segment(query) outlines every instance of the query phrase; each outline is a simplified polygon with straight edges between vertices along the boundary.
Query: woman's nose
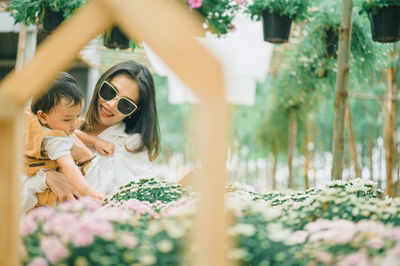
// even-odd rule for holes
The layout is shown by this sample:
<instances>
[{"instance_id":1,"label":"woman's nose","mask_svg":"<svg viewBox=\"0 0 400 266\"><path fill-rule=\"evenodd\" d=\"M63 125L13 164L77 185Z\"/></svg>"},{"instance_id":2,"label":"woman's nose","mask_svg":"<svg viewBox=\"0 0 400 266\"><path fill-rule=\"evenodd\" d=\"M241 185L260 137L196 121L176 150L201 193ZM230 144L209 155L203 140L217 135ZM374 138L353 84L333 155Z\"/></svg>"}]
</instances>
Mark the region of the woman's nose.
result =
<instances>
[{"instance_id":1,"label":"woman's nose","mask_svg":"<svg viewBox=\"0 0 400 266\"><path fill-rule=\"evenodd\" d=\"M110 106L110 107L115 108L117 103L118 99L117 97L113 98L112 100L108 101L108 102Z\"/></svg>"}]
</instances>

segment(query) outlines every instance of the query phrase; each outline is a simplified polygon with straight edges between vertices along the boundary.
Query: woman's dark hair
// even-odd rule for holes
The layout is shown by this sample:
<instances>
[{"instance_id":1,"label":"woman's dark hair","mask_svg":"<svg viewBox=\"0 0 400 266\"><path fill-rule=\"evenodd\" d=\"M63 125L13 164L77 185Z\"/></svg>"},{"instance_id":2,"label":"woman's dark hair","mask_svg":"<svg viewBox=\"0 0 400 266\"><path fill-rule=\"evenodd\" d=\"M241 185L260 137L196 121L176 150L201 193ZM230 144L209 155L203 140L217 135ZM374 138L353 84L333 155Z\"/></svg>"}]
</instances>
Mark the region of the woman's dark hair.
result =
<instances>
[{"instance_id":1,"label":"woman's dark hair","mask_svg":"<svg viewBox=\"0 0 400 266\"><path fill-rule=\"evenodd\" d=\"M46 93L33 100L31 105L31 109L34 114L37 114L38 111L41 110L45 113L49 113L60 101L62 99L68 100L68 104L72 103L72 106L80 105L84 96L76 81L74 77L68 73L62 72L57 79Z\"/></svg>"},{"instance_id":2,"label":"woman's dark hair","mask_svg":"<svg viewBox=\"0 0 400 266\"><path fill-rule=\"evenodd\" d=\"M101 86L104 81L109 81L117 75L123 75L138 83L139 93L138 109L134 113L123 120L125 124L125 133L130 134L140 133L142 141L139 147L132 152L142 151L146 146L148 153L149 159L154 160L158 155L160 151L160 144L158 120L155 96L154 82L150 71L143 65L132 60L128 61L117 64L109 69L101 76L96 85L94 91L88 110L86 117L86 122L83 126L83 129L89 131L94 131L100 124L100 119L98 109L98 92Z\"/></svg>"}]
</instances>

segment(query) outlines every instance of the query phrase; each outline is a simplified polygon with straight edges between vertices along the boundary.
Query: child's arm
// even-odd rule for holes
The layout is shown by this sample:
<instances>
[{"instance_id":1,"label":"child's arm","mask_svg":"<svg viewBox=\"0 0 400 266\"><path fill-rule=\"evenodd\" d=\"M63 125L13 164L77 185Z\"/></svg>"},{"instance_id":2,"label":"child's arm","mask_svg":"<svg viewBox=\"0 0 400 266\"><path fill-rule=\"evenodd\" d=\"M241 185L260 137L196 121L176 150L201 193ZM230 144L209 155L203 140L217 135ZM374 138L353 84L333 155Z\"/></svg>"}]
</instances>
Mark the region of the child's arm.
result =
<instances>
[{"instance_id":1,"label":"child's arm","mask_svg":"<svg viewBox=\"0 0 400 266\"><path fill-rule=\"evenodd\" d=\"M85 144L88 146L92 146L96 148L97 151L101 154L106 156L111 155L113 155L115 147L113 143L105 141L101 139L96 136L88 134L80 130L76 129L74 132L77 137Z\"/></svg>"},{"instance_id":2,"label":"child's arm","mask_svg":"<svg viewBox=\"0 0 400 266\"><path fill-rule=\"evenodd\" d=\"M99 200L103 199L105 197L101 193L91 188L84 178L79 169L75 164L73 159L71 155L64 155L56 160L60 167L62 171L70 183L81 195L85 196L89 196Z\"/></svg>"}]
</instances>

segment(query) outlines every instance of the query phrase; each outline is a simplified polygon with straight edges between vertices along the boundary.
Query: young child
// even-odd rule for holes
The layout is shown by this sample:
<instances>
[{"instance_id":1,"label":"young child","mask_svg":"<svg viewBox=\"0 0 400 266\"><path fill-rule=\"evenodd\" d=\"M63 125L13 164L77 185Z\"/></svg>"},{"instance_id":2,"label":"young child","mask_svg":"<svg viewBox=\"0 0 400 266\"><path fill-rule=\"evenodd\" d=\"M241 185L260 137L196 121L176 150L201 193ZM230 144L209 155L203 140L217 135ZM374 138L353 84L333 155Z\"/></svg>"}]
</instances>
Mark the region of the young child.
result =
<instances>
[{"instance_id":1,"label":"young child","mask_svg":"<svg viewBox=\"0 0 400 266\"><path fill-rule=\"evenodd\" d=\"M79 122L79 118L84 106L84 97L74 78L69 73L62 73L53 85L48 92L33 101L31 108L27 108L24 113L24 154L26 158L25 165L25 175L32 176L38 172L50 169L55 170L59 170L64 173L70 184L83 196L89 196L101 201L103 195L99 192L91 188L84 178L78 166L73 159L70 151L73 144L71 135L78 126ZM36 206L48 205L52 206L58 203L58 198L49 188L46 191L36 194L38 202ZM80 164L83 168L91 161L89 160Z\"/></svg>"}]
</instances>

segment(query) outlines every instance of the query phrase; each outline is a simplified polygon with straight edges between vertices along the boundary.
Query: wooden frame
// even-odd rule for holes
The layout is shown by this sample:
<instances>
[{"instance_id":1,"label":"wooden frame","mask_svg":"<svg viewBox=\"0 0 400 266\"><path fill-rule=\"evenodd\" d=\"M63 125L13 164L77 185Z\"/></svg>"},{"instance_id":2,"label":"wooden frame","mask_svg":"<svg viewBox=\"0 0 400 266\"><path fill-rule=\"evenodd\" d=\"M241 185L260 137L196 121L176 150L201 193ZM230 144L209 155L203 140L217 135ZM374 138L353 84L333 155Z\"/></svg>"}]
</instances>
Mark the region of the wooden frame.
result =
<instances>
[{"instance_id":1,"label":"wooden frame","mask_svg":"<svg viewBox=\"0 0 400 266\"><path fill-rule=\"evenodd\" d=\"M196 94L203 103L196 122L199 126L198 139L200 155L203 161L203 176L197 180L200 194L196 230L201 237L193 243L198 251L192 261L194 265L224 265L225 212L224 207L226 113L222 70L217 60L201 45L192 37L202 34L201 22L188 13L185 7L175 2L158 0L94 0L74 15L54 32L38 49L33 60L19 71L10 73L0 84L0 216L2 220L0 227L0 265L19 265L17 251L18 247L19 195L18 187L22 162L21 131L23 105L33 96L42 92L62 70L67 68L74 60L82 47L98 34L110 27L113 22L117 23L126 34L132 38L145 41Z\"/></svg>"}]
</instances>

